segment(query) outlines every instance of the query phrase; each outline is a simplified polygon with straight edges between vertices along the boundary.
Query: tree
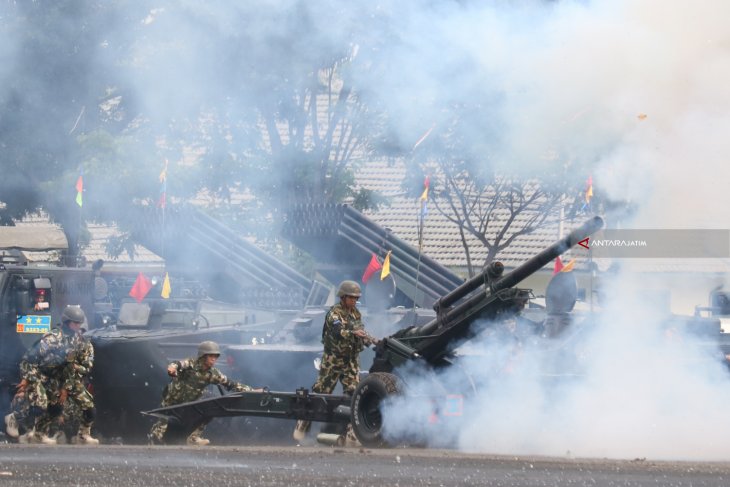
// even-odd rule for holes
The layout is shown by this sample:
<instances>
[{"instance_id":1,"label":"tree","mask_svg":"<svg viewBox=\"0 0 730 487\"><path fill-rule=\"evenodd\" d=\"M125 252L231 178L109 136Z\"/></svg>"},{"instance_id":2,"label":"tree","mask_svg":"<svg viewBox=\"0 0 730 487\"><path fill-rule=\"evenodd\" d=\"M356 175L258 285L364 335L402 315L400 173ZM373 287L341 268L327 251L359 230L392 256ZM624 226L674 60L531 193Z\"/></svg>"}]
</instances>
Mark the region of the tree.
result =
<instances>
[{"instance_id":1,"label":"tree","mask_svg":"<svg viewBox=\"0 0 730 487\"><path fill-rule=\"evenodd\" d=\"M429 204L457 227L465 253L469 277L475 275L477 268L488 264L518 238L532 233L557 219L559 207L573 201L574 186L565 175L566 165L557 160L554 165L556 169L551 175L526 175L521 173L517 165L514 170L492 159L490 144L498 144L495 131L485 130L477 143L473 142L473 121L478 118L473 111L480 111L480 106L458 106L451 109L451 119L431 131L428 136L411 155L409 162L409 177L403 186L413 194L422 190L421 182L426 174L430 176ZM474 238L488 251L484 262L473 262L469 236Z\"/></svg>"},{"instance_id":2,"label":"tree","mask_svg":"<svg viewBox=\"0 0 730 487\"><path fill-rule=\"evenodd\" d=\"M13 52L2 68L6 73L0 94L0 145L3 149L0 191L4 205L0 208L0 223L9 224L14 220L42 208L65 229L69 243L69 253L75 254L83 238L83 225L74 209L74 184L79 173L79 162L74 156L76 137L87 127L96 124L98 98L107 80L105 65L96 62L109 21L103 4L76 0L57 2L5 2L3 15L4 45Z\"/></svg>"},{"instance_id":3,"label":"tree","mask_svg":"<svg viewBox=\"0 0 730 487\"><path fill-rule=\"evenodd\" d=\"M15 48L12 65L6 65L8 83L0 93L0 142L3 148L0 219L5 225L41 207L66 230L73 255L83 243L84 221L118 221L119 212L133 204L154 204L158 197L163 160L169 160L168 189L171 199L184 200L204 189L225 200L234 192L250 193L260 205L259 220L275 221L276 214L294 202L313 199L338 202L349 196L363 207L373 204L374 195L354 188L354 162L369 151L368 134L376 119L358 97L347 74L357 49L321 33L302 2L294 10L248 5L221 8L173 2L87 2L64 0L47 5L43 2L9 4L5 7L2 39ZM74 204L74 183L83 171L85 203L81 209ZM257 24L290 23L293 29L256 30ZM239 23L235 30L221 28L221 21Z\"/></svg>"}]
</instances>

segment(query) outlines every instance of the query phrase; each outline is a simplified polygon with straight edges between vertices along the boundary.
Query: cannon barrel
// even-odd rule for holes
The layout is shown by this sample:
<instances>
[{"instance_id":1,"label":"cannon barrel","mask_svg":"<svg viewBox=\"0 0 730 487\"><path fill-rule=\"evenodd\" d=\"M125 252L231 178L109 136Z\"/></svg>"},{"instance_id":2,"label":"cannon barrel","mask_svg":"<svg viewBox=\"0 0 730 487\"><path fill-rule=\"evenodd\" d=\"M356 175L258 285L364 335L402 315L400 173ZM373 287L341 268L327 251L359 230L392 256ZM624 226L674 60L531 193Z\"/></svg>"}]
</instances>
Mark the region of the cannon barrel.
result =
<instances>
[{"instance_id":1,"label":"cannon barrel","mask_svg":"<svg viewBox=\"0 0 730 487\"><path fill-rule=\"evenodd\" d=\"M526 278L540 269L573 246L587 238L603 226L603 218L595 216L573 231L510 272L503 276L499 277L501 273L499 267L489 266L478 275L466 281L454 290L437 301L434 306L435 310L440 313L460 299L466 296L485 282L489 283L487 294L493 295L505 289L513 287ZM432 321L409 331L407 336L423 336L432 334L444 321L448 327L448 319L443 320L438 317Z\"/></svg>"}]
</instances>

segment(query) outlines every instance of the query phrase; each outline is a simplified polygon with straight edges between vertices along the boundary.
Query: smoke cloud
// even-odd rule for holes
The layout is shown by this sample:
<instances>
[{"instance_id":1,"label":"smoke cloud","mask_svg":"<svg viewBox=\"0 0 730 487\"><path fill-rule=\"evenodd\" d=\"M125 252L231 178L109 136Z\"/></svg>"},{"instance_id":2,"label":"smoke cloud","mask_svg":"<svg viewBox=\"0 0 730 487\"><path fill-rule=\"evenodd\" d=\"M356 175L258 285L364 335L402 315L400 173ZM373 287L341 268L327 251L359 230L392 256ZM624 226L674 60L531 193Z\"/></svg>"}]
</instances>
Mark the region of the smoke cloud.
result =
<instances>
[{"instance_id":1,"label":"smoke cloud","mask_svg":"<svg viewBox=\"0 0 730 487\"><path fill-rule=\"evenodd\" d=\"M427 45L453 46L474 61L473 69L452 74L455 93L467 93L464 75L487 91L500 94L493 115L500 120L500 158L530 171L553 171L548 149L593 166L594 189L613 199L631 201L639 209L630 224L638 228L727 228L729 201L717 182L730 180L727 162L730 97L726 88L730 79L730 34L721 21L730 13L727 2L710 1L695 5L644 0L611 2L520 2L518 7L495 3L423 20L420 33L431 20L431 32L447 37ZM442 377L441 384L461 383L464 368L480 387L476 398L467 401L462 425L432 424L429 404L397 401L386 409L387 431L395 437L420 437L423 430L433 431L424 441L433 445L452 442L469 451L587 456L726 459L728 430L724 416L730 393L726 366L721 353L681 327L673 328L666 322L666 312L642 297L645 284L626 271L603 285L611 299L597 318L554 342L525 340L521 345L492 336L470 345L458 371ZM416 392L444 393L418 374L405 377ZM409 63L409 80L435 79ZM443 50L444 59L454 59Z\"/></svg>"},{"instance_id":2,"label":"smoke cloud","mask_svg":"<svg viewBox=\"0 0 730 487\"><path fill-rule=\"evenodd\" d=\"M616 200L630 200L639 209L632 224L639 228L726 228L730 205L728 154L730 150L730 29L730 1L712 0L691 3L678 0L551 1L367 1L341 2L318 0L297 3L269 0L253 2L122 2L89 33L89 58L77 74L95 101L106 91L108 111L97 116L128 125L123 133L131 135L116 174L135 175L148 194L156 195L164 150L176 151L179 164L170 167L170 191L185 196L184 186L199 178L177 176L189 169L189 153L211 152L211 139L222 143L222 154L248 155L260 148L257 109L278 103L272 79L295 79L314 60L335 56L345 50L355 54L347 73L362 99L389 109L399 143L409 147L434 124L444 123L453 107L467 107L467 151L526 174L555 175L568 163L579 169L571 174L577 181L593 174L594 190ZM486 339L473 345L476 352L461 364L485 392L466 404L469 424L451 431L461 449L491 452L689 458L724 458L729 437L722 411L730 398L726 370L692 336L676 331L676 340L667 337L662 313L635 299L641 284L622 274L610 285L614 297L602 318L578 332L561 363L540 344ZM14 32L23 32L29 19L19 15L8 29L0 30L0 95L6 98L8 79L30 92L39 88L35 72L20 63ZM57 147L75 126L84 103L59 99L49 90L37 122L49 114L65 113L63 130L43 124L16 139L25 146ZM135 128L175 126L182 141L134 137ZM48 35L76 32L77 12L66 12L56 24L43 26ZM232 182L255 186L270 174L232 172ZM411 424L399 415L389 429ZM18 12L5 4L2 20ZM212 119L224 122L216 133ZM463 374L442 382L463 381ZM428 383L415 376L412 384Z\"/></svg>"},{"instance_id":3,"label":"smoke cloud","mask_svg":"<svg viewBox=\"0 0 730 487\"><path fill-rule=\"evenodd\" d=\"M466 451L512 454L535 454L552 456L675 459L726 459L729 428L725 419L727 402L730 398L730 378L724 358L713 340L702 339L678 322L668 322L666 314L658 312L640 298L641 284L620 276L611 286L612 298L603 311L589 318L576 314L574 324L556 339L503 332L507 325L497 324L479 339L464 346L456 366L439 375L438 380L419 372L405 373L408 394L385 406L386 432L393 439L423 442L432 446L456 445ZM463 416L450 416L448 395L462 392L466 374L475 383L477 392L464 398ZM442 407L440 417L433 416L434 407Z\"/></svg>"}]
</instances>

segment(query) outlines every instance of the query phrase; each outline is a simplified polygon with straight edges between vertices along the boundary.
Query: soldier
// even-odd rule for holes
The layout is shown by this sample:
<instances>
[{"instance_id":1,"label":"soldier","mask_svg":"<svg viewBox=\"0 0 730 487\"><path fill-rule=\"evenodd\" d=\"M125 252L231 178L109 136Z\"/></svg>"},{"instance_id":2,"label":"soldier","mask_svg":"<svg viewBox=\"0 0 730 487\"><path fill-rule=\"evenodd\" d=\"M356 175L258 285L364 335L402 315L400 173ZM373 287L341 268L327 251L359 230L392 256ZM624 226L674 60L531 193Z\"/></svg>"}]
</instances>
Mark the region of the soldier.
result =
<instances>
[{"instance_id":1,"label":"soldier","mask_svg":"<svg viewBox=\"0 0 730 487\"><path fill-rule=\"evenodd\" d=\"M94 445L99 445L99 440L91 437L91 431L96 411L93 397L86 386L86 380L93 366L94 354L94 348L90 341L84 338L78 331L75 345L67 357L67 365L65 371L65 380L61 394L61 403L70 406L65 400L67 396L71 400L73 407L65 408L76 413L80 412L78 433L72 439L72 443ZM85 321L85 316L80 307L69 307L70 314L77 313L77 317ZM78 414L66 414L70 417L79 416Z\"/></svg>"},{"instance_id":2,"label":"soldier","mask_svg":"<svg viewBox=\"0 0 730 487\"><path fill-rule=\"evenodd\" d=\"M376 340L367 333L361 320L361 314L356 306L358 299L361 295L361 288L356 281L345 280L339 286L337 294L340 299L339 303L333 306L326 315L323 328L322 339L324 349L317 380L312 387L313 392L318 393L331 394L339 381L342 385L344 394L350 395L354 393L359 381L359 354L365 347L376 343ZM311 426L311 422L301 420L297 422L293 436L295 440L301 441ZM347 436L350 441L354 439L351 426L348 426Z\"/></svg>"},{"instance_id":3,"label":"soldier","mask_svg":"<svg viewBox=\"0 0 730 487\"><path fill-rule=\"evenodd\" d=\"M5 417L6 429L10 437L18 437L20 442L55 444L57 440L48 436L51 425L61 417L66 401L70 398L81 412L81 422L75 443L96 445L100 442L91 436L90 431L95 414L93 398L85 386L83 380L93 366L94 352L92 344L81 335L86 317L80 306L67 306L62 315L62 326L44 335L38 343L24 355L20 365L21 379L16 395L13 400L15 410ZM20 423L31 431L19 437Z\"/></svg>"},{"instance_id":4,"label":"soldier","mask_svg":"<svg viewBox=\"0 0 730 487\"><path fill-rule=\"evenodd\" d=\"M230 391L239 392L255 390L259 392L263 389L253 389L249 386L230 380L214 366L220 355L220 349L217 343L210 341L204 341L198 347L197 358L190 358L180 361L175 361L168 365L167 371L172 380L164 389L161 407L169 406L197 400L202 396L206 386L213 384L224 386ZM164 435L167 428L167 421L161 418L153 426L148 436L151 444L164 444ZM207 421L196 428L187 438L187 445L207 446L211 441L200 436L207 423Z\"/></svg>"}]
</instances>

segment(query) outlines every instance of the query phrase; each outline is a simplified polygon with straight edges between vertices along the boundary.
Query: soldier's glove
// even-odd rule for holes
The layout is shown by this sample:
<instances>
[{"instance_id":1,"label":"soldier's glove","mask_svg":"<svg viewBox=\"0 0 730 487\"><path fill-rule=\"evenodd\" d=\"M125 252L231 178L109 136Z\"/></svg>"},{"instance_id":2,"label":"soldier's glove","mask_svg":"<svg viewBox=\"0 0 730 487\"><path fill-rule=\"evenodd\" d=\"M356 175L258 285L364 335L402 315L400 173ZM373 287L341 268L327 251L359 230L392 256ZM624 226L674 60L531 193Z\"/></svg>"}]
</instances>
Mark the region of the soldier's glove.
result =
<instances>
[{"instance_id":1,"label":"soldier's glove","mask_svg":"<svg viewBox=\"0 0 730 487\"><path fill-rule=\"evenodd\" d=\"M26 379L22 379L20 383L17 385L16 394L16 395L23 394L24 394L28 384L28 382Z\"/></svg>"},{"instance_id":2,"label":"soldier's glove","mask_svg":"<svg viewBox=\"0 0 730 487\"><path fill-rule=\"evenodd\" d=\"M66 401L68 397L68 390L64 388L62 389L61 390L59 396L59 402L61 405L65 404Z\"/></svg>"}]
</instances>

